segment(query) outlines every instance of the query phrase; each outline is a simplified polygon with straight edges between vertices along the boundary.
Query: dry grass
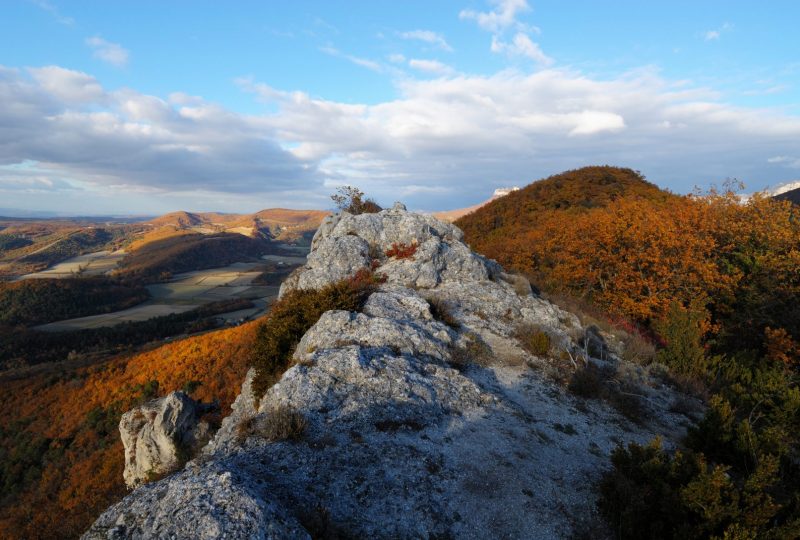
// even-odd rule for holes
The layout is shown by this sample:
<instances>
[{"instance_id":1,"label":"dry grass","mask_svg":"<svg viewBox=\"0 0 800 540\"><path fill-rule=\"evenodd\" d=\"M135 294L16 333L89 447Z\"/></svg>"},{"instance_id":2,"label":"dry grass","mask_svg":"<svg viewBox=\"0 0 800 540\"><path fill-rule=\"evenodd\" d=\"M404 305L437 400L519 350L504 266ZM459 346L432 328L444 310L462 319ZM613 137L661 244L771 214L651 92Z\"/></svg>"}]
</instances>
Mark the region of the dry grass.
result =
<instances>
[{"instance_id":1,"label":"dry grass","mask_svg":"<svg viewBox=\"0 0 800 540\"><path fill-rule=\"evenodd\" d=\"M568 385L568 390L575 395L589 399L599 399L607 402L626 418L640 424L647 417L648 411L644 404L645 397L641 394L642 390L638 385L623 373L609 365L599 366L592 362L588 362L573 374Z\"/></svg>"},{"instance_id":2,"label":"dry grass","mask_svg":"<svg viewBox=\"0 0 800 540\"><path fill-rule=\"evenodd\" d=\"M307 427L307 420L303 414L288 406L278 406L267 413L263 421L258 424L256 434L269 441L293 440L294 441L301 439Z\"/></svg>"},{"instance_id":3,"label":"dry grass","mask_svg":"<svg viewBox=\"0 0 800 540\"><path fill-rule=\"evenodd\" d=\"M495 356L492 350L478 335L471 333L466 336L466 345L462 347L454 347L451 349L450 364L460 371L465 369L470 365L478 365L484 367L494 364Z\"/></svg>"},{"instance_id":4,"label":"dry grass","mask_svg":"<svg viewBox=\"0 0 800 540\"><path fill-rule=\"evenodd\" d=\"M549 334L536 325L521 325L516 328L514 335L524 350L533 355L539 357L545 357L550 355L552 344L552 340Z\"/></svg>"},{"instance_id":5,"label":"dry grass","mask_svg":"<svg viewBox=\"0 0 800 540\"><path fill-rule=\"evenodd\" d=\"M517 295L524 297L528 296L532 293L532 289L529 279L520 274L511 274L505 273L500 275L502 279L512 285Z\"/></svg>"},{"instance_id":6,"label":"dry grass","mask_svg":"<svg viewBox=\"0 0 800 540\"><path fill-rule=\"evenodd\" d=\"M301 439L307 427L307 420L303 414L288 406L279 406L267 412L264 416L256 416L245 419L237 426L237 440L242 442L251 436L256 436L271 442L286 440L296 441Z\"/></svg>"},{"instance_id":7,"label":"dry grass","mask_svg":"<svg viewBox=\"0 0 800 540\"><path fill-rule=\"evenodd\" d=\"M652 343L638 333L626 334L623 340L623 359L628 362L645 366L650 364L655 360L656 354L656 348Z\"/></svg>"}]
</instances>

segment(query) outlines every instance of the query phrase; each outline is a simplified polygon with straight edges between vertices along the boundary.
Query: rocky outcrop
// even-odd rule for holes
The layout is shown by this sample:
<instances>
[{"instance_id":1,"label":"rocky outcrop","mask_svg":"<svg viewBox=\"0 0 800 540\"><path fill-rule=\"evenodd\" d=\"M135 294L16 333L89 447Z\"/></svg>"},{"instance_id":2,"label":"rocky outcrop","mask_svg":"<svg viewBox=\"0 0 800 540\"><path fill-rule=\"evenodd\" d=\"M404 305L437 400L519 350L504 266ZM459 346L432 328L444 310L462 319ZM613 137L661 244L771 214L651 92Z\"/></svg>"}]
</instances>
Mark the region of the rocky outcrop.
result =
<instances>
[{"instance_id":1,"label":"rocky outcrop","mask_svg":"<svg viewBox=\"0 0 800 540\"><path fill-rule=\"evenodd\" d=\"M167 396L152 400L123 414L119 426L125 454L125 467L123 475L128 487L134 487L155 476L172 471L198 446L207 442L209 435L209 427L207 423L199 420L200 416L214 407L196 402L182 392L173 392Z\"/></svg>"},{"instance_id":2,"label":"rocky outcrop","mask_svg":"<svg viewBox=\"0 0 800 540\"><path fill-rule=\"evenodd\" d=\"M580 344L585 331L577 318L536 296L519 279L505 275L497 264L470 251L456 227L397 206L377 214L332 216L325 221L314 238L307 265L286 281L281 292L320 287L369 267L387 278L359 313L330 310L304 336L294 352L294 364L264 396L252 396L250 372L230 414L199 457L171 477L140 487L98 519L84 538L307 538L311 537L404 538L564 538L584 526L594 513L594 483L607 465L609 452L622 441L644 442L658 434L671 441L681 434L687 419L668 410L675 394L636 366L625 366L618 358L588 360ZM559 381L567 371L586 361L602 363L636 379L643 409L641 417L631 421L604 401L583 399L570 394ZM274 420L282 409L302 413L308 425L301 441L277 440L261 436L256 426ZM547 333L552 349L538 358L525 350L517 338L520 327ZM386 256L394 245L416 246L416 252L405 258Z\"/></svg>"}]
</instances>

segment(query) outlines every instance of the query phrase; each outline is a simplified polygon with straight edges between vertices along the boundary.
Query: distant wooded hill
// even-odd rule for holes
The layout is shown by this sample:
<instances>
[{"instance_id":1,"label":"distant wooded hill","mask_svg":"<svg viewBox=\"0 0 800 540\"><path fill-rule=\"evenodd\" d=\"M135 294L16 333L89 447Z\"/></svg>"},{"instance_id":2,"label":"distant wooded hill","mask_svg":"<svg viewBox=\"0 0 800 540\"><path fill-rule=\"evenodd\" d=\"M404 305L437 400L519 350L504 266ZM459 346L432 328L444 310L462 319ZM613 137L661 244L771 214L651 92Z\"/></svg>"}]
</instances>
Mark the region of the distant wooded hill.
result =
<instances>
[{"instance_id":1,"label":"distant wooded hill","mask_svg":"<svg viewBox=\"0 0 800 540\"><path fill-rule=\"evenodd\" d=\"M797 205L800 205L800 188L792 190L774 196L775 199L789 201Z\"/></svg>"}]
</instances>

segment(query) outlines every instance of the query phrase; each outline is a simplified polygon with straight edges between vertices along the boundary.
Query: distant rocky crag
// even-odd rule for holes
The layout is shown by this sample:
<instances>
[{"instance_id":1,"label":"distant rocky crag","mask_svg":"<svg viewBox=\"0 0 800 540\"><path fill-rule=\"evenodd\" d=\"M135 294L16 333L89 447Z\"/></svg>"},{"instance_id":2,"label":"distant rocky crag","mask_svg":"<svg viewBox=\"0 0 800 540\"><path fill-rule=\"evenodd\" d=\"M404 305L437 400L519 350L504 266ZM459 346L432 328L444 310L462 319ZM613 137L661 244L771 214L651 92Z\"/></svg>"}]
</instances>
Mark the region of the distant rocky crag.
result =
<instances>
[{"instance_id":1,"label":"distant rocky crag","mask_svg":"<svg viewBox=\"0 0 800 540\"><path fill-rule=\"evenodd\" d=\"M281 291L319 288L369 268L387 278L367 300L361 312L329 311L304 335L294 354L294 365L262 396L252 395L252 369L230 414L210 442L181 470L161 480L141 485L98 518L83 538L565 538L595 525L594 484L608 465L608 454L621 442L645 442L660 434L668 444L682 436L688 419L669 408L678 396L649 370L624 363L613 340L594 329L583 328L578 318L534 295L524 278L507 275L498 264L469 250L458 227L396 206L375 214L337 214L326 219L314 237L308 262L285 282ZM591 366L626 384L624 393L637 396L638 415L625 415L606 401L577 396L563 384L573 372ZM294 437L278 440L267 429L279 420L300 423ZM182 431L192 434L196 428L187 422ZM595 528L591 537L603 537L603 528Z\"/></svg>"}]
</instances>

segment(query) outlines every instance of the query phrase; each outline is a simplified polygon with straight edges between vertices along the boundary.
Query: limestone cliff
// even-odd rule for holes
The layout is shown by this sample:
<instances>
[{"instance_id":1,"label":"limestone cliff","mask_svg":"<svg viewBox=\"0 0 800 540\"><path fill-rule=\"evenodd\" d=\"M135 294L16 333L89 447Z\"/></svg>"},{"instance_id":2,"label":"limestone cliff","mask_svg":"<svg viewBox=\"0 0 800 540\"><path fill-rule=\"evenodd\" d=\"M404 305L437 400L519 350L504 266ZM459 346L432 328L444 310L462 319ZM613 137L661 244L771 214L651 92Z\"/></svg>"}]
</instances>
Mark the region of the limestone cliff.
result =
<instances>
[{"instance_id":1,"label":"limestone cliff","mask_svg":"<svg viewBox=\"0 0 800 540\"><path fill-rule=\"evenodd\" d=\"M586 346L599 335L582 327L577 317L532 294L524 280L506 275L500 266L470 251L457 227L397 206L376 214L332 216L325 221L314 238L307 265L285 282L282 290L317 288L373 266L388 279L368 299L361 313L329 311L305 335L295 351L295 365L263 396L252 396L250 372L228 418L205 449L179 473L138 488L98 519L84 538L506 538L562 538L587 525L594 513L593 484L607 466L609 453L619 442L648 440L659 434L672 441L681 434L686 418L669 411L674 392L639 367L625 365L610 346ZM577 397L565 389L562 379L588 362L632 380L643 412L634 422L605 402ZM260 435L257 426L287 408L301 413L308 425L301 440L276 441ZM517 340L521 329L546 333L550 348L536 357ZM415 246L408 257L387 257L393 248Z\"/></svg>"}]
</instances>

